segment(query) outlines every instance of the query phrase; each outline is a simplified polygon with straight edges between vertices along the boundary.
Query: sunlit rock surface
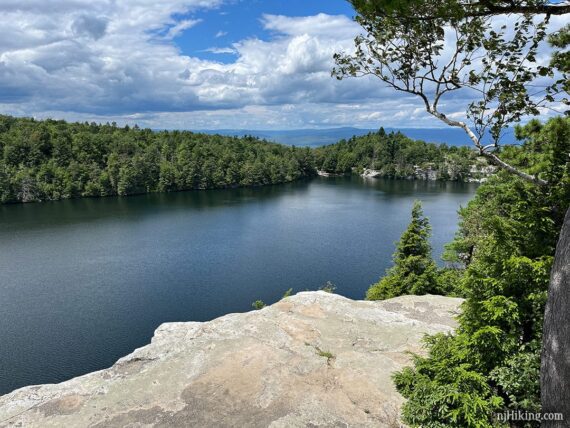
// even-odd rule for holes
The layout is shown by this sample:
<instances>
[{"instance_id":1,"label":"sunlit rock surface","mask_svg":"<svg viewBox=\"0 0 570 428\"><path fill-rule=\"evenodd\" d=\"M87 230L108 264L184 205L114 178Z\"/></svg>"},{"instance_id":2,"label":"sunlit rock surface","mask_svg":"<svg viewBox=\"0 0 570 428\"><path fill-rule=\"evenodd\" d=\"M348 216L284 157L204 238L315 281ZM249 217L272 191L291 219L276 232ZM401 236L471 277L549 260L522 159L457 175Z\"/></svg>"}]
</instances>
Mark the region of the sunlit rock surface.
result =
<instances>
[{"instance_id":1,"label":"sunlit rock surface","mask_svg":"<svg viewBox=\"0 0 570 428\"><path fill-rule=\"evenodd\" d=\"M391 381L391 374L410 362L406 351L420 352L423 334L450 331L455 327L454 317L462 300L436 296L406 296L382 302L353 301L340 296L323 292L304 292L285 299L263 310L225 316L209 322L168 323L158 327L150 344L121 359L111 368L76 378L60 384L26 387L0 398L0 427L133 427L148 426L181 427L193 426L202 427L342 427L347 426L396 427L398 410L402 402Z\"/></svg>"}]
</instances>

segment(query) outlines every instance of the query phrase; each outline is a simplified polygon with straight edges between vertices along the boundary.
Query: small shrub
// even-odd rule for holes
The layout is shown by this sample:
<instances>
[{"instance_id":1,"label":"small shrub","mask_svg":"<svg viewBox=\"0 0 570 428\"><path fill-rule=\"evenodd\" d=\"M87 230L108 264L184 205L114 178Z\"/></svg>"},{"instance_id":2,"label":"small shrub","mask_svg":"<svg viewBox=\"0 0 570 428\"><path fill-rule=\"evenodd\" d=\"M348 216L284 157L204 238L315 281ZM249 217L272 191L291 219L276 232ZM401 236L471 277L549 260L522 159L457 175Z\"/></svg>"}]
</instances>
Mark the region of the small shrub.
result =
<instances>
[{"instance_id":1,"label":"small shrub","mask_svg":"<svg viewBox=\"0 0 570 428\"><path fill-rule=\"evenodd\" d=\"M333 282L329 281L326 282L326 283L322 285L319 289L320 291L324 291L328 293L335 293L337 287Z\"/></svg>"},{"instance_id":2,"label":"small shrub","mask_svg":"<svg viewBox=\"0 0 570 428\"><path fill-rule=\"evenodd\" d=\"M263 301L259 300L256 300L256 301L252 303L252 307L256 310L258 310L263 309L266 305Z\"/></svg>"},{"instance_id":3,"label":"small shrub","mask_svg":"<svg viewBox=\"0 0 570 428\"><path fill-rule=\"evenodd\" d=\"M317 353L319 356L324 357L330 360L334 358L334 356L331 352L319 350L318 349Z\"/></svg>"}]
</instances>

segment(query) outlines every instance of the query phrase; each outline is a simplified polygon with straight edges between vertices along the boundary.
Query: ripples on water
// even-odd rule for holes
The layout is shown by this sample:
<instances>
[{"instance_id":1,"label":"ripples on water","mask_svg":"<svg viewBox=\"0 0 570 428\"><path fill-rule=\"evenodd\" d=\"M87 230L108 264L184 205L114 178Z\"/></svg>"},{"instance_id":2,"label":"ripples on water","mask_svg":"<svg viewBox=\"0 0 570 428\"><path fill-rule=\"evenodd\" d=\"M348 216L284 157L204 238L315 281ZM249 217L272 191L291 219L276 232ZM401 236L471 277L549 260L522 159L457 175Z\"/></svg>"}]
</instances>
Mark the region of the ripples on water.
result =
<instances>
[{"instance_id":1,"label":"ripples on water","mask_svg":"<svg viewBox=\"0 0 570 428\"><path fill-rule=\"evenodd\" d=\"M395 242L408 223L413 199L421 199L433 226L433 245L437 258L456 230L458 208L472 197L476 187L470 184L361 179L353 177L333 179L318 178L311 181L263 188L157 194L125 198L86 199L39 204L0 206L0 394L30 384L57 382L111 365L120 357L149 342L155 328L163 322L208 320L227 313L251 310L251 301L261 299L267 303L276 302L291 286L295 291L314 290L328 280L337 284L337 292L351 298L362 299L366 289L390 265Z\"/></svg>"}]
</instances>

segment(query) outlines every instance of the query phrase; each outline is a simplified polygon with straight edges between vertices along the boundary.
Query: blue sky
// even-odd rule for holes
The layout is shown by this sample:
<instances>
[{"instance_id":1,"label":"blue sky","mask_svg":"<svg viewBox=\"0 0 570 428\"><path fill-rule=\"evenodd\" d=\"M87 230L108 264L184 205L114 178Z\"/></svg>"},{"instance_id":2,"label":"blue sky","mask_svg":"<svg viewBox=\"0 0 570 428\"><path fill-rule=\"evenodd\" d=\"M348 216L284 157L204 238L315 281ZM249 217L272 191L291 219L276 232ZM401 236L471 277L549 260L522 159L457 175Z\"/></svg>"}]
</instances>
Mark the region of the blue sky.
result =
<instances>
[{"instance_id":1,"label":"blue sky","mask_svg":"<svg viewBox=\"0 0 570 428\"><path fill-rule=\"evenodd\" d=\"M298 17L315 15L322 13L333 15L344 15L351 17L355 14L350 4L344 0L250 0L248 1L235 1L217 9L202 11L181 17L192 19L199 19L201 22L175 39L176 44L183 54L200 58L227 63L235 61L235 54L217 54L207 51L212 48L226 48L237 42L249 38L258 38L264 40L269 40L275 35L270 31L266 30L262 23L262 16L266 14Z\"/></svg>"},{"instance_id":2,"label":"blue sky","mask_svg":"<svg viewBox=\"0 0 570 428\"><path fill-rule=\"evenodd\" d=\"M374 77L338 81L330 76L335 52L352 52L355 38L362 30L354 20L351 5L343 0L60 0L1 0L0 5L0 114L85 121L128 123L153 128L184 129L251 129L266 130L345 127L376 128L420 128L443 127L441 123L425 113L423 103L416 98L396 93ZM449 117L463 118L470 94L455 94L441 101L440 106ZM563 18L552 17L553 27L563 25Z\"/></svg>"}]
</instances>

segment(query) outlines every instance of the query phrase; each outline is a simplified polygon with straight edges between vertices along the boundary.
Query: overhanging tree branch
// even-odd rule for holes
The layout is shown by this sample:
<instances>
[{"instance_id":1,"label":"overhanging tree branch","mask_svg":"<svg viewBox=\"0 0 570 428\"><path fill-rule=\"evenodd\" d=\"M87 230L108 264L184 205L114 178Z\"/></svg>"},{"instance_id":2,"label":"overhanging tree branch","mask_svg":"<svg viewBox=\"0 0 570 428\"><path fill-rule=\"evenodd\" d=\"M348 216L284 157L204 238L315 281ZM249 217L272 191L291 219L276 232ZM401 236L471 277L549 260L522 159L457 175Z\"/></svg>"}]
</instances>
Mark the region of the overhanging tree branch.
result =
<instances>
[{"instance_id":1,"label":"overhanging tree branch","mask_svg":"<svg viewBox=\"0 0 570 428\"><path fill-rule=\"evenodd\" d=\"M464 18L481 18L502 15L539 15L558 16L570 13L570 2L552 3L548 1L522 0L503 1L499 0L481 0L477 2L461 0L404 0L400 1L388 0L348 0L359 13L376 16L391 17L401 19L407 19L411 18L428 21L445 19L450 20Z\"/></svg>"},{"instance_id":2,"label":"overhanging tree branch","mask_svg":"<svg viewBox=\"0 0 570 428\"><path fill-rule=\"evenodd\" d=\"M467 16L488 16L504 14L558 15L561 15L570 13L570 4L554 4L550 3L536 4L523 4L526 2L513 2L509 4L503 4L506 2L480 1L482 2L471 4L465 3Z\"/></svg>"},{"instance_id":3,"label":"overhanging tree branch","mask_svg":"<svg viewBox=\"0 0 570 428\"><path fill-rule=\"evenodd\" d=\"M532 175L502 159L498 152L500 139L505 128L526 116L539 114L539 108L552 99L553 90L545 91L543 98L538 98L535 89L532 96L527 90L537 78L552 76L552 70L537 63L538 48L547 36L548 17L538 21L531 15L520 16L513 24L513 31L509 32L505 24L498 31L492 18L464 17L469 11L455 15L462 17L450 21L446 11L436 19L426 21L421 18L443 4L466 4L451 0L417 0L404 4L416 6L411 15L401 18L394 15L375 15L370 13L370 5L384 2L388 0L354 0L353 4L364 4L356 18L367 33L355 39L356 49L353 55L335 54L336 66L332 74L339 79L369 75L377 77L393 89L420 97L424 103L427 112L449 126L457 127L464 130L480 154L493 164L535 185L548 186L548 182L540 177ZM440 110L443 96L463 88L481 96L467 107L466 115L473 123L473 129L465 122L452 119ZM502 2L481 0L477 3L469 3L469 7L535 7L550 6L534 2ZM494 143L483 145L483 137L490 134Z\"/></svg>"},{"instance_id":4,"label":"overhanging tree branch","mask_svg":"<svg viewBox=\"0 0 570 428\"><path fill-rule=\"evenodd\" d=\"M428 109L428 112L446 124L453 127L458 127L464 130L476 147L481 155L490 160L491 163L531 183L542 186L547 186L549 183L545 180L533 175L528 174L523 171L518 169L499 158L495 153L487 151L490 148L494 148L495 144L484 146L482 146L481 141L471 130L465 122L452 120L448 118L443 114L433 109Z\"/></svg>"}]
</instances>

